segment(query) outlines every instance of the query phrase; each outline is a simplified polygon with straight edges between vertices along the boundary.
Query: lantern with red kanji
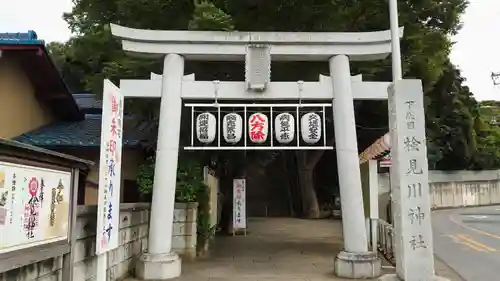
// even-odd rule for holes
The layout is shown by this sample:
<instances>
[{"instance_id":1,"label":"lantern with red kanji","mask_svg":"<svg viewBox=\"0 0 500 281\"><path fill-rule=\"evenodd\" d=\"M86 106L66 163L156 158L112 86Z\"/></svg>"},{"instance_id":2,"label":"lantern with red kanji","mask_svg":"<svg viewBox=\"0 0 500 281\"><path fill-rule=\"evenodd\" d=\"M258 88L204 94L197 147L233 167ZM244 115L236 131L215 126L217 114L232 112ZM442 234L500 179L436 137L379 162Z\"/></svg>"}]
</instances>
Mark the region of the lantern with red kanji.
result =
<instances>
[{"instance_id":1,"label":"lantern with red kanji","mask_svg":"<svg viewBox=\"0 0 500 281\"><path fill-rule=\"evenodd\" d=\"M205 144L211 143L215 140L216 130L216 119L214 115L212 113L208 112L204 112L204 113L199 114L196 119L196 127L197 139L202 143L207 143Z\"/></svg>"},{"instance_id":2,"label":"lantern with red kanji","mask_svg":"<svg viewBox=\"0 0 500 281\"><path fill-rule=\"evenodd\" d=\"M249 121L248 133L250 140L254 143L263 143L267 140L268 132L268 118L265 114L259 113L255 113L250 116L248 123Z\"/></svg>"},{"instance_id":3,"label":"lantern with red kanji","mask_svg":"<svg viewBox=\"0 0 500 281\"><path fill-rule=\"evenodd\" d=\"M303 141L309 144L314 144L318 142L321 138L322 130L322 126L321 117L316 113L312 112L303 115L301 119L301 132Z\"/></svg>"}]
</instances>

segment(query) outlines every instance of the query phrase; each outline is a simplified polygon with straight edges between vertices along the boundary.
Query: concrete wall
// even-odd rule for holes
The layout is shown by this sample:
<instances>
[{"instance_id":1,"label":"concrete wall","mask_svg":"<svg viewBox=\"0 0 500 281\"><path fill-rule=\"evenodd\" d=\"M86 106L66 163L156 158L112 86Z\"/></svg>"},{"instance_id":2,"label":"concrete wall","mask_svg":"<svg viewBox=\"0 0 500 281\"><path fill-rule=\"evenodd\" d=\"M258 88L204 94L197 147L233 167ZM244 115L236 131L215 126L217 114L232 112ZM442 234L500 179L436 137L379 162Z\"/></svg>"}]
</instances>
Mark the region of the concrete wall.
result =
<instances>
[{"instance_id":1,"label":"concrete wall","mask_svg":"<svg viewBox=\"0 0 500 281\"><path fill-rule=\"evenodd\" d=\"M8 139L48 124L53 120L53 117L48 109L35 98L34 90L28 78L20 67L13 61L6 58L0 58L0 95L1 99L0 106L0 137Z\"/></svg>"},{"instance_id":2,"label":"concrete wall","mask_svg":"<svg viewBox=\"0 0 500 281\"><path fill-rule=\"evenodd\" d=\"M120 239L118 248L108 253L108 280L114 281L133 274L136 260L140 253L147 249L148 236L149 204L139 203L122 204L120 210ZM94 281L96 268L95 245L96 214L98 209L94 206L79 206L76 229L77 235L77 240L75 248L74 273L74 281ZM174 217L174 231L172 239L174 250L184 258L192 259L196 254L196 204L182 204L176 203ZM27 281L31 280L42 281L64 281L61 276L62 262L62 257L51 259L6 272L0 274L0 281Z\"/></svg>"},{"instance_id":3,"label":"concrete wall","mask_svg":"<svg viewBox=\"0 0 500 281\"><path fill-rule=\"evenodd\" d=\"M174 211L172 246L173 250L186 260L192 260L196 258L197 232L197 203L176 203Z\"/></svg>"},{"instance_id":4,"label":"concrete wall","mask_svg":"<svg viewBox=\"0 0 500 281\"><path fill-rule=\"evenodd\" d=\"M431 196L431 205L433 209L443 208L500 204L500 170L485 170L483 171L429 171L429 181ZM380 213L380 218L387 219L386 209L389 199L389 194L390 186L388 174L379 174L379 191Z\"/></svg>"}]
</instances>

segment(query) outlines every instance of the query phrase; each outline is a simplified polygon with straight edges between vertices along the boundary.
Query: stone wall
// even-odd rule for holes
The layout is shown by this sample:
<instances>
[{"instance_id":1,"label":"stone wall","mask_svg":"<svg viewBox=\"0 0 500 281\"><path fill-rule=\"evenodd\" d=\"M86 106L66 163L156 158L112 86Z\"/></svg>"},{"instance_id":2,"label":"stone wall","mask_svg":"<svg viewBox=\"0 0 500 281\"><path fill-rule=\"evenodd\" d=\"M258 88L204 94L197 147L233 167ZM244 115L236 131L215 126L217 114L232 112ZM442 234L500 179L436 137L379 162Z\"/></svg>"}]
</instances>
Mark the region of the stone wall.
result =
<instances>
[{"instance_id":1,"label":"stone wall","mask_svg":"<svg viewBox=\"0 0 500 281\"><path fill-rule=\"evenodd\" d=\"M142 251L147 250L148 225L149 217L149 204L139 203L120 204L120 218L119 247L108 253L108 280L112 281L120 279L134 273L136 259ZM77 242L75 246L74 261L74 281L95 281L96 266L95 247L95 235L97 210L96 206L79 206L76 227ZM191 259L196 256L196 204L186 204L176 203L175 207L172 246L179 255ZM30 280L43 281L67 281L62 279L62 257L57 257L9 271L0 274L0 281L26 281Z\"/></svg>"},{"instance_id":2,"label":"stone wall","mask_svg":"<svg viewBox=\"0 0 500 281\"><path fill-rule=\"evenodd\" d=\"M487 205L500 204L500 170L466 171L441 171L429 170L429 182L431 205L432 209L449 208L471 206L482 206ZM387 220L387 207L389 200L390 180L388 174L379 174L378 180L379 186L379 213L380 218Z\"/></svg>"},{"instance_id":3,"label":"stone wall","mask_svg":"<svg viewBox=\"0 0 500 281\"><path fill-rule=\"evenodd\" d=\"M188 260L192 260L196 258L197 232L197 203L176 203L174 211L173 229L172 246L173 250L184 259Z\"/></svg>"}]
</instances>

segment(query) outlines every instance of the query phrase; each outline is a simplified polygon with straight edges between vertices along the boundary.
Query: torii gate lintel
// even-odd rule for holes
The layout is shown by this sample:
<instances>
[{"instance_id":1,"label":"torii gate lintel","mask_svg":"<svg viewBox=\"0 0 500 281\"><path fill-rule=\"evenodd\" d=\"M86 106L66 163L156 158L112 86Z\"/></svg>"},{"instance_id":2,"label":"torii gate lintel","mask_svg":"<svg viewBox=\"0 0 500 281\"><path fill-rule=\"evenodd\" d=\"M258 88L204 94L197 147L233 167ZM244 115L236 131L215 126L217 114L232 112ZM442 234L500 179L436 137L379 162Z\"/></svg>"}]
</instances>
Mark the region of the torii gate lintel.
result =
<instances>
[{"instance_id":1,"label":"torii gate lintel","mask_svg":"<svg viewBox=\"0 0 500 281\"><path fill-rule=\"evenodd\" d=\"M333 84L331 77L319 75L319 82L302 82L302 93L299 93L298 82L270 82L264 94L262 93L250 91L245 88L245 82L224 81L220 81L217 86L218 90L217 99L222 100L330 100L334 99ZM120 87L124 96L128 98L160 98L162 84L161 75L152 73L150 80L130 79L126 79L120 80ZM356 75L351 77L353 96L354 100L387 100L388 96L387 90L391 82L372 82L362 81L362 75ZM194 100L206 99L207 100L214 99L215 85L213 81L195 81L195 74L183 75L181 97L185 100L196 99Z\"/></svg>"}]
</instances>

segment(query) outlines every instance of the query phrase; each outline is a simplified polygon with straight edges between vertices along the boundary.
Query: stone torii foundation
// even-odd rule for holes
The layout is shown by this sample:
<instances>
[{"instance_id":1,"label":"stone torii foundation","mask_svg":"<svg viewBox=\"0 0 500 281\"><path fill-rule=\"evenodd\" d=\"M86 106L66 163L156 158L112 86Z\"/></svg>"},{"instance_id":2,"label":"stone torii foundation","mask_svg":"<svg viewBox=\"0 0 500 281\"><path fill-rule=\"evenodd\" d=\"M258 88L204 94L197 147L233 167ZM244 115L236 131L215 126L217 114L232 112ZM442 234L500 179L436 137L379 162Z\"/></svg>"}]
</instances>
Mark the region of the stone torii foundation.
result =
<instances>
[{"instance_id":1,"label":"stone torii foundation","mask_svg":"<svg viewBox=\"0 0 500 281\"><path fill-rule=\"evenodd\" d=\"M349 61L384 59L391 52L390 31L362 33L301 33L279 32L215 32L138 30L111 24L113 36L121 38L124 51L133 54L165 58L162 79L140 80L121 80L120 87L125 97L161 98L160 107L160 117L151 213L148 251L140 257L137 267L137 277L147 280L164 280L178 277L181 273L181 263L178 256L171 251L171 240L165 237L172 237L172 226L175 194L177 161L178 157L182 100L213 100L215 90L212 81L194 81L194 76L184 76L184 60L237 61L246 61L246 82L218 82L217 96L219 100L248 100L252 101L293 100L332 100L335 129L335 140L337 157L343 221L344 250L336 258L334 267L336 275L346 278L371 278L380 276L381 262L376 253L368 251L367 234L364 215L353 101L355 99L387 99L388 82L364 82L358 77L351 77ZM270 82L270 59L278 61L328 61L330 65L330 77L321 76L318 82L302 82L302 91L298 90L295 82Z\"/></svg>"}]
</instances>

